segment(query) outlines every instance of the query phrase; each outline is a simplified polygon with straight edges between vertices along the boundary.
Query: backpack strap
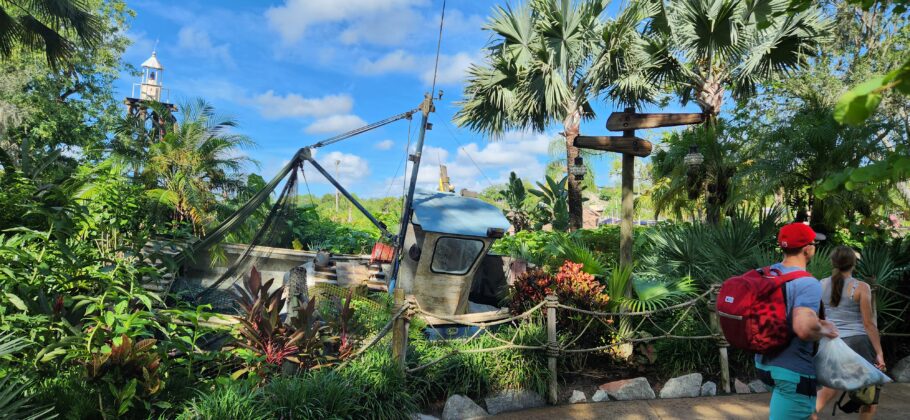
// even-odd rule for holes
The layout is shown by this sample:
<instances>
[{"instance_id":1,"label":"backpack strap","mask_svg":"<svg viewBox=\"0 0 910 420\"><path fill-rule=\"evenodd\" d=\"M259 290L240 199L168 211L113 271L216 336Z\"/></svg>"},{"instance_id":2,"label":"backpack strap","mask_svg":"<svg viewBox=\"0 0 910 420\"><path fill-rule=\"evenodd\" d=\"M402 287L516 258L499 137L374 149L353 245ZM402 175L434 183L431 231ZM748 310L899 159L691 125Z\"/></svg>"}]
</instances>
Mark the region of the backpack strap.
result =
<instances>
[{"instance_id":1,"label":"backpack strap","mask_svg":"<svg viewBox=\"0 0 910 420\"><path fill-rule=\"evenodd\" d=\"M798 270L785 274L780 274L773 278L778 286L781 286L788 282L799 278L806 277L812 277L812 274L806 271L802 270ZM779 271L775 270L766 269L761 271L764 273L776 273Z\"/></svg>"},{"instance_id":2,"label":"backpack strap","mask_svg":"<svg viewBox=\"0 0 910 420\"><path fill-rule=\"evenodd\" d=\"M842 403L847 394L845 390L841 395L839 399L833 404L832 411L832 416L835 416L836 414L837 409L840 408L843 410L842 407Z\"/></svg>"}]
</instances>

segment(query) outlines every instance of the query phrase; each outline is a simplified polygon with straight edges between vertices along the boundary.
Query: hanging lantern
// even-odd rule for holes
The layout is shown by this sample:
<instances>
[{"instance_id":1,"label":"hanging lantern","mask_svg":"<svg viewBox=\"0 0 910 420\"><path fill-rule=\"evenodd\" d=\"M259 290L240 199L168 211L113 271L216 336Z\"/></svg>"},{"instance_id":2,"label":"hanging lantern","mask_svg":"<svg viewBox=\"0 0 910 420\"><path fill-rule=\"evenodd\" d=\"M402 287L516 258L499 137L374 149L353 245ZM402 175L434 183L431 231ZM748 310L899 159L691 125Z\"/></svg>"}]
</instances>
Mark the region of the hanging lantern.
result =
<instances>
[{"instance_id":1,"label":"hanging lantern","mask_svg":"<svg viewBox=\"0 0 910 420\"><path fill-rule=\"evenodd\" d=\"M684 159L684 163L691 169L700 166L704 161L704 156L698 151L698 146L693 144L689 147L689 152Z\"/></svg>"},{"instance_id":2,"label":"hanging lantern","mask_svg":"<svg viewBox=\"0 0 910 420\"><path fill-rule=\"evenodd\" d=\"M587 169L584 164L582 157L575 157L573 164L569 166L569 172L574 176L576 180L582 180L587 172Z\"/></svg>"}]
</instances>

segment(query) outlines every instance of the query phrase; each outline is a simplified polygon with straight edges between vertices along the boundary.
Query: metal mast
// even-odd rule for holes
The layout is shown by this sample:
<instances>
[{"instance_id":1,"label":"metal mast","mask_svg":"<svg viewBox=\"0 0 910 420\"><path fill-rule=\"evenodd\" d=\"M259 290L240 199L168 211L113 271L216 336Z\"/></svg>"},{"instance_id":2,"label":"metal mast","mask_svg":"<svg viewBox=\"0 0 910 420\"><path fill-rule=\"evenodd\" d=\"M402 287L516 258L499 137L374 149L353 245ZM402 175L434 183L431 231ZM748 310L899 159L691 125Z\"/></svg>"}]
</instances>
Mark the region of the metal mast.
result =
<instances>
[{"instance_id":1,"label":"metal mast","mask_svg":"<svg viewBox=\"0 0 910 420\"><path fill-rule=\"evenodd\" d=\"M415 191L425 137L428 126L428 117L430 113L435 111L432 94L426 93L424 99L419 108L422 114L419 134L414 154L409 156L408 160L412 162L412 167L408 190L403 209L400 224L393 255L393 267L389 284L389 293L392 293L396 285L400 266L400 257L402 253L407 231L407 227L411 217L413 199Z\"/></svg>"}]
</instances>

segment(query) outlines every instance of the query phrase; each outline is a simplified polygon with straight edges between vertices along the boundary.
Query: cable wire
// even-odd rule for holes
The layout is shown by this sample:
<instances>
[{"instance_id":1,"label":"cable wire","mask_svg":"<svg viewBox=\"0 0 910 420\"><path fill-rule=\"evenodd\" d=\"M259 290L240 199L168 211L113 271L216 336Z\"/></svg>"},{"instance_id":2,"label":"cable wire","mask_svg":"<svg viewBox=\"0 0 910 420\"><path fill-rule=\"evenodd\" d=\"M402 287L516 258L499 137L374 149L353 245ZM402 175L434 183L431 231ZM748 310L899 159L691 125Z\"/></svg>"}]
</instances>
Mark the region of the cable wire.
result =
<instances>
[{"instance_id":1,"label":"cable wire","mask_svg":"<svg viewBox=\"0 0 910 420\"><path fill-rule=\"evenodd\" d=\"M435 87L437 80L439 59L440 55L441 43L445 13L446 5L446 0L443 0L443 4L440 21L436 55L434 69L434 73L432 87L430 91L432 96L435 91Z\"/></svg>"}]
</instances>

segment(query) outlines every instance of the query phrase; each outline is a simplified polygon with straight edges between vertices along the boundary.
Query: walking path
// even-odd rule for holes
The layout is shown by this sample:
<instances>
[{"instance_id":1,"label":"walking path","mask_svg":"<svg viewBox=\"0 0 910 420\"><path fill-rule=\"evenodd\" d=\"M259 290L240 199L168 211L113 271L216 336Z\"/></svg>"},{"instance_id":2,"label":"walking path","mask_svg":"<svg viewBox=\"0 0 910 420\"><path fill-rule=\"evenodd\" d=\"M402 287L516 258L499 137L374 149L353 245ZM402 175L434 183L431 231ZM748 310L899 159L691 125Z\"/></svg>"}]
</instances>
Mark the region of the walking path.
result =
<instances>
[{"instance_id":1,"label":"walking path","mask_svg":"<svg viewBox=\"0 0 910 420\"><path fill-rule=\"evenodd\" d=\"M626 401L614 401L599 403L564 405L501 414L492 418L506 420L606 419L739 419L767 419L770 393L677 399ZM910 383L886 385L882 391L877 419L910 419ZM847 414L839 411L834 419L859 419L858 414ZM831 418L831 402L818 418L825 419Z\"/></svg>"}]
</instances>

